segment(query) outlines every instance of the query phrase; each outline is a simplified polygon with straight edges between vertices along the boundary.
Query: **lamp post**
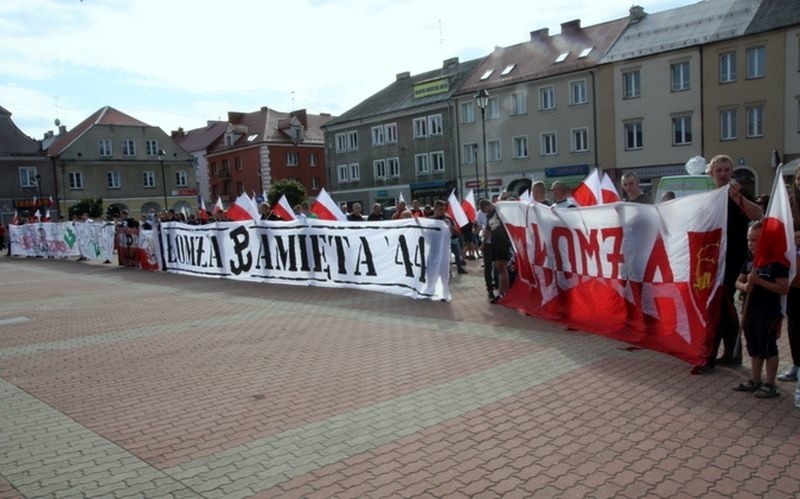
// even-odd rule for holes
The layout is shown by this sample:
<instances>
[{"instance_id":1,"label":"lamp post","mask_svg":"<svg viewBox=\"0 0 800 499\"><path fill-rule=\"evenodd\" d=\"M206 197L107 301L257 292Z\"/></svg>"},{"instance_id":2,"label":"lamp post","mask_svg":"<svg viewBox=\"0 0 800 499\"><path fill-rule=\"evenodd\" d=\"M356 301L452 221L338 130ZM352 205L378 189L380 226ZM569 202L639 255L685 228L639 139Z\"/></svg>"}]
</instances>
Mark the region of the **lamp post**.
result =
<instances>
[{"instance_id":1,"label":"lamp post","mask_svg":"<svg viewBox=\"0 0 800 499\"><path fill-rule=\"evenodd\" d=\"M65 174L65 163L63 160L60 162L61 172L61 184L62 196L61 203L63 203L63 213L61 209L61 205L59 205L59 214L65 216L65 220L69 221L70 218L67 207L67 202L65 193L67 180Z\"/></svg>"},{"instance_id":2,"label":"lamp post","mask_svg":"<svg viewBox=\"0 0 800 499\"><path fill-rule=\"evenodd\" d=\"M475 96L476 101L481 113L481 121L484 167L484 198L489 199L488 182L488 172L487 161L488 157L486 149L485 116L485 110L488 103L489 95L486 89L480 89L478 93ZM478 165L476 160L476 179L480 186L480 181L478 171Z\"/></svg>"},{"instance_id":3,"label":"lamp post","mask_svg":"<svg viewBox=\"0 0 800 499\"><path fill-rule=\"evenodd\" d=\"M158 157L160 164L162 180L162 185L164 205L164 211L168 210L167 192L165 175L164 160L166 155L165 151L162 149L158 151Z\"/></svg>"}]
</instances>

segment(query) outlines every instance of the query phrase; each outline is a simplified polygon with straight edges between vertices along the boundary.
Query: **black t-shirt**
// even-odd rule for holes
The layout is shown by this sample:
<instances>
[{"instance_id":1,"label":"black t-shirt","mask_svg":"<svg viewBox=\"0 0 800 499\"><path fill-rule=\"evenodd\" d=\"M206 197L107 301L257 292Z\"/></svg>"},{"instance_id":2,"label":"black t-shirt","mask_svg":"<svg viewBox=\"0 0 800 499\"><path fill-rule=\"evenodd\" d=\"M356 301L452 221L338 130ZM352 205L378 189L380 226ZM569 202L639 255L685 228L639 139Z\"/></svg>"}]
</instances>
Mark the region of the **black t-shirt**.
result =
<instances>
[{"instance_id":1,"label":"black t-shirt","mask_svg":"<svg viewBox=\"0 0 800 499\"><path fill-rule=\"evenodd\" d=\"M725 275L724 281L726 286L734 284L745 261L747 260L749 251L747 245L747 233L750 220L744 213L736 202L732 198L728 197L727 243Z\"/></svg>"},{"instance_id":2,"label":"black t-shirt","mask_svg":"<svg viewBox=\"0 0 800 499\"><path fill-rule=\"evenodd\" d=\"M760 286L753 286L749 298L748 313L750 313L766 316L781 315L781 309L780 294L768 290ZM777 262L771 263L756 269L758 276L770 282L774 282L779 278L788 278L789 272L789 268ZM752 255L746 260L741 269L741 274L748 274L752 271L753 261Z\"/></svg>"}]
</instances>

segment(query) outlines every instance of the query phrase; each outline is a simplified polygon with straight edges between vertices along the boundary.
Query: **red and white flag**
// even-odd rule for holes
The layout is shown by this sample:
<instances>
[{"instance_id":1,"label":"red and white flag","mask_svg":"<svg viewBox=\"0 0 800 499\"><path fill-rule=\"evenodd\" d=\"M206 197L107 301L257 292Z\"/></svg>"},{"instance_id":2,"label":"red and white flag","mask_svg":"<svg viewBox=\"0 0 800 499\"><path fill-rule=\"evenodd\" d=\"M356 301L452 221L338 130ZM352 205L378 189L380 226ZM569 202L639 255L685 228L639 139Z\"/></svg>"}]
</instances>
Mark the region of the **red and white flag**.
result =
<instances>
[{"instance_id":1,"label":"red and white flag","mask_svg":"<svg viewBox=\"0 0 800 499\"><path fill-rule=\"evenodd\" d=\"M16 211L15 209L14 214L11 220L11 224L15 225L19 224L19 217L17 209Z\"/></svg>"},{"instance_id":2,"label":"red and white flag","mask_svg":"<svg viewBox=\"0 0 800 499\"><path fill-rule=\"evenodd\" d=\"M220 198L219 196L213 208L212 214L216 215L217 213L224 212L224 206L221 200L221 196Z\"/></svg>"},{"instance_id":3,"label":"red and white flag","mask_svg":"<svg viewBox=\"0 0 800 499\"><path fill-rule=\"evenodd\" d=\"M37 209L33 216L36 222L40 222L41 220L41 213L39 209Z\"/></svg>"},{"instance_id":4,"label":"red and white flag","mask_svg":"<svg viewBox=\"0 0 800 499\"><path fill-rule=\"evenodd\" d=\"M33 207L37 207L38 202L38 198L35 194L33 197L33 201L32 205Z\"/></svg>"},{"instance_id":5,"label":"red and white flag","mask_svg":"<svg viewBox=\"0 0 800 499\"><path fill-rule=\"evenodd\" d=\"M762 267L771 263L779 263L789 268L789 282L793 280L797 271L796 264L796 248L794 236L792 212L783 176L777 172L768 207L763 219L761 234L755 251L753 264L755 268ZM785 294L782 300L783 307L785 312Z\"/></svg>"},{"instance_id":6,"label":"red and white flag","mask_svg":"<svg viewBox=\"0 0 800 499\"><path fill-rule=\"evenodd\" d=\"M257 208L247 193L241 193L234 202L228 209L227 214L227 218L232 221L243 221L258 220L260 216Z\"/></svg>"},{"instance_id":7,"label":"red and white flag","mask_svg":"<svg viewBox=\"0 0 800 499\"><path fill-rule=\"evenodd\" d=\"M347 220L346 216L335 202L323 187L317 196L315 201L311 207L311 212L317 215L318 218L324 220L334 220L345 221Z\"/></svg>"},{"instance_id":8,"label":"red and white flag","mask_svg":"<svg viewBox=\"0 0 800 499\"><path fill-rule=\"evenodd\" d=\"M278 216L285 221L292 221L297 219L292 208L289 204L285 194L283 194L276 204L272 208L272 212Z\"/></svg>"},{"instance_id":9,"label":"red and white flag","mask_svg":"<svg viewBox=\"0 0 800 499\"><path fill-rule=\"evenodd\" d=\"M455 195L455 188L450 194L447 201L447 214L455 221L456 225L460 228L470 223L470 221Z\"/></svg>"},{"instance_id":10,"label":"red and white flag","mask_svg":"<svg viewBox=\"0 0 800 499\"><path fill-rule=\"evenodd\" d=\"M54 201L52 196L53 195L49 196L49 200L48 207L53 207L54 205Z\"/></svg>"},{"instance_id":11,"label":"red and white flag","mask_svg":"<svg viewBox=\"0 0 800 499\"><path fill-rule=\"evenodd\" d=\"M593 168L591 171L571 195L579 206L592 206L602 204L602 200L600 176L597 169Z\"/></svg>"},{"instance_id":12,"label":"red and white flag","mask_svg":"<svg viewBox=\"0 0 800 499\"><path fill-rule=\"evenodd\" d=\"M201 220L206 221L209 219L209 215L206 208L203 197L200 200L200 206L198 210L198 216Z\"/></svg>"},{"instance_id":13,"label":"red and white flag","mask_svg":"<svg viewBox=\"0 0 800 499\"><path fill-rule=\"evenodd\" d=\"M463 199L461 203L462 208L470 222L475 222L477 213L476 205L473 191L472 188Z\"/></svg>"},{"instance_id":14,"label":"red and white flag","mask_svg":"<svg viewBox=\"0 0 800 499\"><path fill-rule=\"evenodd\" d=\"M519 197L519 201L524 203L529 204L533 202L533 198L532 198L530 189L526 189L523 193L521 193Z\"/></svg>"},{"instance_id":15,"label":"red and white flag","mask_svg":"<svg viewBox=\"0 0 800 499\"><path fill-rule=\"evenodd\" d=\"M399 194L398 202L406 203L406 202L403 195L402 190Z\"/></svg>"},{"instance_id":16,"label":"red and white flag","mask_svg":"<svg viewBox=\"0 0 800 499\"><path fill-rule=\"evenodd\" d=\"M605 204L617 202L621 201L621 198L613 183L607 173L603 172L600 184L601 190L602 203Z\"/></svg>"},{"instance_id":17,"label":"red and white flag","mask_svg":"<svg viewBox=\"0 0 800 499\"><path fill-rule=\"evenodd\" d=\"M51 218L50 211L49 209L46 209L44 217L42 220L44 222L49 222Z\"/></svg>"}]
</instances>

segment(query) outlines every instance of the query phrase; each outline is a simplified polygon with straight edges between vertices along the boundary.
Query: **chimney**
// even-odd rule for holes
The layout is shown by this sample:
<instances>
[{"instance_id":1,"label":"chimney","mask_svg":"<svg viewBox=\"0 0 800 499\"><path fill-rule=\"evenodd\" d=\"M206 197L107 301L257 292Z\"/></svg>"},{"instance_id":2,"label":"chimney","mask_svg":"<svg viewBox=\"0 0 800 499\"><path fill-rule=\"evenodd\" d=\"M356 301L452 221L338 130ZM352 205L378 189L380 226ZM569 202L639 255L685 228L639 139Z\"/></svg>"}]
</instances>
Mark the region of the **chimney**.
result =
<instances>
[{"instance_id":1,"label":"chimney","mask_svg":"<svg viewBox=\"0 0 800 499\"><path fill-rule=\"evenodd\" d=\"M410 78L410 72L408 71L404 71L406 72L398 73L396 76L396 81L399 81Z\"/></svg>"},{"instance_id":2,"label":"chimney","mask_svg":"<svg viewBox=\"0 0 800 499\"><path fill-rule=\"evenodd\" d=\"M643 7L637 5L633 5L635 6L630 7L629 11L630 17L629 22L632 24L638 22L646 16L646 14Z\"/></svg>"},{"instance_id":3,"label":"chimney","mask_svg":"<svg viewBox=\"0 0 800 499\"><path fill-rule=\"evenodd\" d=\"M54 137L54 133L52 130L48 130L50 131L45 132L44 136L44 140L49 139Z\"/></svg>"},{"instance_id":4,"label":"chimney","mask_svg":"<svg viewBox=\"0 0 800 499\"><path fill-rule=\"evenodd\" d=\"M183 128L179 126L178 130L172 131L171 134L171 138L175 139L179 139L185 136L186 134Z\"/></svg>"},{"instance_id":5,"label":"chimney","mask_svg":"<svg viewBox=\"0 0 800 499\"><path fill-rule=\"evenodd\" d=\"M549 28L542 28L537 30L530 32L531 41L539 41L547 39L549 36Z\"/></svg>"},{"instance_id":6,"label":"chimney","mask_svg":"<svg viewBox=\"0 0 800 499\"><path fill-rule=\"evenodd\" d=\"M59 136L63 135L67 133L67 129L65 125L59 125Z\"/></svg>"},{"instance_id":7,"label":"chimney","mask_svg":"<svg viewBox=\"0 0 800 499\"><path fill-rule=\"evenodd\" d=\"M580 23L580 19L576 19L562 23L561 24L561 35L565 34L576 33L580 31L581 29Z\"/></svg>"},{"instance_id":8,"label":"chimney","mask_svg":"<svg viewBox=\"0 0 800 499\"><path fill-rule=\"evenodd\" d=\"M459 63L459 58L457 57L452 57L454 58L445 59L443 62L443 69L445 69L457 66Z\"/></svg>"}]
</instances>

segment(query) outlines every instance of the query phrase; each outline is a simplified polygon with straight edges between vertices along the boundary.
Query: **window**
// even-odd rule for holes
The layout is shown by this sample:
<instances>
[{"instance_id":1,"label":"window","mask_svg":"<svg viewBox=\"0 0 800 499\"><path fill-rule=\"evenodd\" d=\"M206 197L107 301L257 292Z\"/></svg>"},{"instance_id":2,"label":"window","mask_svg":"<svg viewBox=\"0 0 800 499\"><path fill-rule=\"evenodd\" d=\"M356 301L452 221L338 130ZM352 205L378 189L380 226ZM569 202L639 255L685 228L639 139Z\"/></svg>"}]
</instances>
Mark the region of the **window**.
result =
<instances>
[{"instance_id":1,"label":"window","mask_svg":"<svg viewBox=\"0 0 800 499\"><path fill-rule=\"evenodd\" d=\"M764 135L764 109L763 105L748 107L746 111L747 121L747 137L759 137Z\"/></svg>"},{"instance_id":2,"label":"window","mask_svg":"<svg viewBox=\"0 0 800 499\"><path fill-rule=\"evenodd\" d=\"M510 99L511 97L511 115L522 115L527 113L526 94L524 93L512 93Z\"/></svg>"},{"instance_id":3,"label":"window","mask_svg":"<svg viewBox=\"0 0 800 499\"><path fill-rule=\"evenodd\" d=\"M286 155L286 166L293 167L294 167L298 166L299 162L299 154L295 151L291 151L293 152L287 152Z\"/></svg>"},{"instance_id":4,"label":"window","mask_svg":"<svg viewBox=\"0 0 800 499\"><path fill-rule=\"evenodd\" d=\"M212 174L214 175L218 175L219 174L219 170L217 162L213 161L211 163Z\"/></svg>"},{"instance_id":5,"label":"window","mask_svg":"<svg viewBox=\"0 0 800 499\"><path fill-rule=\"evenodd\" d=\"M640 72L637 70L623 73L623 98L626 99L636 98L640 97Z\"/></svg>"},{"instance_id":6,"label":"window","mask_svg":"<svg viewBox=\"0 0 800 499\"><path fill-rule=\"evenodd\" d=\"M379 125L381 126L376 126L371 128L372 136L372 145L377 146L385 144L385 130L383 125Z\"/></svg>"},{"instance_id":7,"label":"window","mask_svg":"<svg viewBox=\"0 0 800 499\"><path fill-rule=\"evenodd\" d=\"M158 154L158 141L153 139L150 139L146 140L146 154L149 156L157 156Z\"/></svg>"},{"instance_id":8,"label":"window","mask_svg":"<svg viewBox=\"0 0 800 499\"><path fill-rule=\"evenodd\" d=\"M558 153L557 148L557 136L556 132L545 132L540 135L541 146L541 154L546 156L551 155L555 155Z\"/></svg>"},{"instance_id":9,"label":"window","mask_svg":"<svg viewBox=\"0 0 800 499\"><path fill-rule=\"evenodd\" d=\"M475 122L475 103L471 101L461 103L461 123L471 123Z\"/></svg>"},{"instance_id":10,"label":"window","mask_svg":"<svg viewBox=\"0 0 800 499\"><path fill-rule=\"evenodd\" d=\"M397 127L396 123L392 123L384 125L385 137L385 142L388 144L397 142Z\"/></svg>"},{"instance_id":11,"label":"window","mask_svg":"<svg viewBox=\"0 0 800 499\"><path fill-rule=\"evenodd\" d=\"M337 179L339 183L345 183L349 181L348 165L337 165Z\"/></svg>"},{"instance_id":12,"label":"window","mask_svg":"<svg viewBox=\"0 0 800 499\"><path fill-rule=\"evenodd\" d=\"M236 184L238 196L244 193L244 183L241 181L237 181Z\"/></svg>"},{"instance_id":13,"label":"window","mask_svg":"<svg viewBox=\"0 0 800 499\"><path fill-rule=\"evenodd\" d=\"M430 136L437 135L442 135L442 115L440 114L434 115L428 116L428 131Z\"/></svg>"},{"instance_id":14,"label":"window","mask_svg":"<svg viewBox=\"0 0 800 499\"><path fill-rule=\"evenodd\" d=\"M555 86L547 86L539 89L539 109L544 110L555 109Z\"/></svg>"},{"instance_id":15,"label":"window","mask_svg":"<svg viewBox=\"0 0 800 499\"><path fill-rule=\"evenodd\" d=\"M309 156L309 166L312 167L317 167L318 165L318 153L314 152L311 152Z\"/></svg>"},{"instance_id":16,"label":"window","mask_svg":"<svg viewBox=\"0 0 800 499\"><path fill-rule=\"evenodd\" d=\"M420 118L414 118L413 122L414 138L423 138L428 136L428 123L427 118L424 117Z\"/></svg>"},{"instance_id":17,"label":"window","mask_svg":"<svg viewBox=\"0 0 800 499\"><path fill-rule=\"evenodd\" d=\"M735 82L737 77L736 56L735 52L728 52L720 55L719 60L720 67L719 68L719 79L720 83L728 83Z\"/></svg>"},{"instance_id":18,"label":"window","mask_svg":"<svg viewBox=\"0 0 800 499\"><path fill-rule=\"evenodd\" d=\"M143 187L148 188L155 188L155 171L143 171Z\"/></svg>"},{"instance_id":19,"label":"window","mask_svg":"<svg viewBox=\"0 0 800 499\"><path fill-rule=\"evenodd\" d=\"M400 177L400 162L398 157L394 157L387 159L389 173L389 177Z\"/></svg>"},{"instance_id":20,"label":"window","mask_svg":"<svg viewBox=\"0 0 800 499\"><path fill-rule=\"evenodd\" d=\"M336 152L343 152L347 151L347 139L346 134L342 133L335 135L336 146L335 148Z\"/></svg>"},{"instance_id":21,"label":"window","mask_svg":"<svg viewBox=\"0 0 800 499\"><path fill-rule=\"evenodd\" d=\"M358 150L358 136L357 131L347 132L347 142L348 150L353 151Z\"/></svg>"},{"instance_id":22,"label":"window","mask_svg":"<svg viewBox=\"0 0 800 499\"><path fill-rule=\"evenodd\" d=\"M464 164L475 164L477 160L478 143L467 143L462 146L463 151L462 156Z\"/></svg>"},{"instance_id":23,"label":"window","mask_svg":"<svg viewBox=\"0 0 800 499\"><path fill-rule=\"evenodd\" d=\"M176 172L176 186L179 187L187 187L188 185L188 180L187 171L183 170L179 170L177 171Z\"/></svg>"},{"instance_id":24,"label":"window","mask_svg":"<svg viewBox=\"0 0 800 499\"><path fill-rule=\"evenodd\" d=\"M720 140L731 140L736 139L737 134L736 123L736 116L737 114L735 109L731 109L727 110L720 111Z\"/></svg>"},{"instance_id":25,"label":"window","mask_svg":"<svg viewBox=\"0 0 800 499\"><path fill-rule=\"evenodd\" d=\"M428 174L429 172L429 156L426 154L415 154L415 170L417 175Z\"/></svg>"},{"instance_id":26,"label":"window","mask_svg":"<svg viewBox=\"0 0 800 499\"><path fill-rule=\"evenodd\" d=\"M131 139L126 139L122 141L122 152L123 156L135 156L136 152L135 151L135 141Z\"/></svg>"},{"instance_id":27,"label":"window","mask_svg":"<svg viewBox=\"0 0 800 499\"><path fill-rule=\"evenodd\" d=\"M671 88L673 92L689 90L690 86L690 65L688 61L677 63L671 65Z\"/></svg>"},{"instance_id":28,"label":"window","mask_svg":"<svg viewBox=\"0 0 800 499\"><path fill-rule=\"evenodd\" d=\"M110 139L98 139L98 152L99 156L104 157L108 157L112 155L112 144Z\"/></svg>"},{"instance_id":29,"label":"window","mask_svg":"<svg viewBox=\"0 0 800 499\"><path fill-rule=\"evenodd\" d=\"M243 170L243 162L242 158L237 156L238 157L234 157L234 162L235 168L238 172Z\"/></svg>"},{"instance_id":30,"label":"window","mask_svg":"<svg viewBox=\"0 0 800 499\"><path fill-rule=\"evenodd\" d=\"M110 171L106 173L107 177L107 187L111 189L119 189L121 186L120 173L117 171Z\"/></svg>"},{"instance_id":31,"label":"window","mask_svg":"<svg viewBox=\"0 0 800 499\"><path fill-rule=\"evenodd\" d=\"M579 55L578 58L583 58L588 57L588 56L591 52L593 49L593 47L589 47L582 50Z\"/></svg>"},{"instance_id":32,"label":"window","mask_svg":"<svg viewBox=\"0 0 800 499\"><path fill-rule=\"evenodd\" d=\"M673 140L673 145L684 145L691 144L692 140L691 120L691 116L680 116L672 118Z\"/></svg>"},{"instance_id":33,"label":"window","mask_svg":"<svg viewBox=\"0 0 800 499\"><path fill-rule=\"evenodd\" d=\"M512 155L512 159L529 158L528 144L528 140L527 136L519 136L517 137L513 137L512 142L512 148L513 146Z\"/></svg>"},{"instance_id":34,"label":"window","mask_svg":"<svg viewBox=\"0 0 800 499\"><path fill-rule=\"evenodd\" d=\"M224 137L224 141L226 146L232 146L234 143L236 139L234 134L230 132L226 132L225 136Z\"/></svg>"},{"instance_id":35,"label":"window","mask_svg":"<svg viewBox=\"0 0 800 499\"><path fill-rule=\"evenodd\" d=\"M640 121L626 123L624 126L625 134L625 148L628 150L632 150L641 149L643 144L643 139L642 122Z\"/></svg>"},{"instance_id":36,"label":"window","mask_svg":"<svg viewBox=\"0 0 800 499\"><path fill-rule=\"evenodd\" d=\"M761 78L765 76L765 47L754 47L746 50L746 75L747 79Z\"/></svg>"},{"instance_id":37,"label":"window","mask_svg":"<svg viewBox=\"0 0 800 499\"><path fill-rule=\"evenodd\" d=\"M350 177L350 181L351 181L355 182L360 180L360 167L358 163L353 163L349 165Z\"/></svg>"},{"instance_id":38,"label":"window","mask_svg":"<svg viewBox=\"0 0 800 499\"><path fill-rule=\"evenodd\" d=\"M571 152L585 152L589 151L588 132L588 128L582 128L571 129Z\"/></svg>"},{"instance_id":39,"label":"window","mask_svg":"<svg viewBox=\"0 0 800 499\"><path fill-rule=\"evenodd\" d=\"M430 153L430 161L433 173L444 173L445 167L444 155L443 151L438 151Z\"/></svg>"},{"instance_id":40,"label":"window","mask_svg":"<svg viewBox=\"0 0 800 499\"><path fill-rule=\"evenodd\" d=\"M561 53L560 53L558 57L556 58L554 62L557 63L561 63L565 61L569 54L569 51Z\"/></svg>"},{"instance_id":41,"label":"window","mask_svg":"<svg viewBox=\"0 0 800 499\"><path fill-rule=\"evenodd\" d=\"M36 175L37 175L37 167L20 167L19 169L20 187L26 188L31 187L36 187L37 185Z\"/></svg>"},{"instance_id":42,"label":"window","mask_svg":"<svg viewBox=\"0 0 800 499\"><path fill-rule=\"evenodd\" d=\"M499 140L493 140L487 142L487 161L492 161L496 162L501 160L501 144Z\"/></svg>"},{"instance_id":43,"label":"window","mask_svg":"<svg viewBox=\"0 0 800 499\"><path fill-rule=\"evenodd\" d=\"M499 119L500 117L499 99L495 96L496 97L490 97L487 101L486 115L487 119Z\"/></svg>"},{"instance_id":44,"label":"window","mask_svg":"<svg viewBox=\"0 0 800 499\"><path fill-rule=\"evenodd\" d=\"M578 80L570 82L570 104L575 105L586 104L588 100L587 97L587 85L586 80Z\"/></svg>"},{"instance_id":45,"label":"window","mask_svg":"<svg viewBox=\"0 0 800 499\"><path fill-rule=\"evenodd\" d=\"M386 179L386 161L383 159L373 160L373 165L374 175L375 179Z\"/></svg>"},{"instance_id":46,"label":"window","mask_svg":"<svg viewBox=\"0 0 800 499\"><path fill-rule=\"evenodd\" d=\"M492 68L485 71L480 78L480 80L485 80L489 78L493 73L494 72L494 68Z\"/></svg>"},{"instance_id":47,"label":"window","mask_svg":"<svg viewBox=\"0 0 800 499\"><path fill-rule=\"evenodd\" d=\"M509 74L514 69L516 65L515 64L512 64L508 65L502 70L500 74L501 76L505 76Z\"/></svg>"},{"instance_id":48,"label":"window","mask_svg":"<svg viewBox=\"0 0 800 499\"><path fill-rule=\"evenodd\" d=\"M83 180L81 172L71 172L68 174L68 178L69 188L72 190L83 190Z\"/></svg>"},{"instance_id":49,"label":"window","mask_svg":"<svg viewBox=\"0 0 800 499\"><path fill-rule=\"evenodd\" d=\"M311 185L312 183L312 190L319 190L320 188L320 177L316 176L315 176L310 180L312 180Z\"/></svg>"}]
</instances>

